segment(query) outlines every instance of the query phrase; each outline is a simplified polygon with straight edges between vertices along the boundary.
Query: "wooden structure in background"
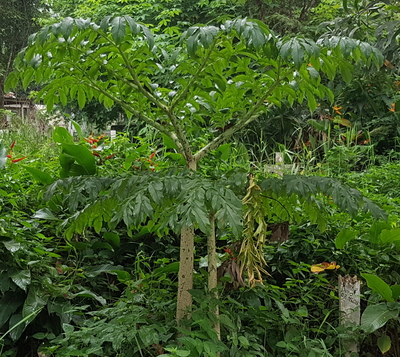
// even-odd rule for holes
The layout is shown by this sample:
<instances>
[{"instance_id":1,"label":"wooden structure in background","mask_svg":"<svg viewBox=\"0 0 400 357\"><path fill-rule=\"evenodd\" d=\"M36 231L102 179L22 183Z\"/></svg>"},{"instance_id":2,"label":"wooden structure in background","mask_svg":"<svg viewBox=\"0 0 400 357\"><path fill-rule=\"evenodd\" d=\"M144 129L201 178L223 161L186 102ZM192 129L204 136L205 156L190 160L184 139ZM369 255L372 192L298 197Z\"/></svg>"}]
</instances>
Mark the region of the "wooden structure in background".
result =
<instances>
[{"instance_id":1,"label":"wooden structure in background","mask_svg":"<svg viewBox=\"0 0 400 357\"><path fill-rule=\"evenodd\" d=\"M33 116L35 113L35 106L33 102L33 100L25 98L17 98L14 96L5 96L4 101L4 108L13 112L19 116L23 119L29 118Z\"/></svg>"}]
</instances>

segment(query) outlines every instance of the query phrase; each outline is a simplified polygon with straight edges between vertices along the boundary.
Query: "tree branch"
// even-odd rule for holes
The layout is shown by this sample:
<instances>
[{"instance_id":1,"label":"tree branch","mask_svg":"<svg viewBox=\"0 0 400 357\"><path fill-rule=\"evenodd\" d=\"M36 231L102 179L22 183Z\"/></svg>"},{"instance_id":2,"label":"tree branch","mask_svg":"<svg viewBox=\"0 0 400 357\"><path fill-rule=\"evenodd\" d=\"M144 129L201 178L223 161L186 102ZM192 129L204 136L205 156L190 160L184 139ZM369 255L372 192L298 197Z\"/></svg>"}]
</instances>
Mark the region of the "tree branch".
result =
<instances>
[{"instance_id":1,"label":"tree branch","mask_svg":"<svg viewBox=\"0 0 400 357\"><path fill-rule=\"evenodd\" d=\"M207 155L211 151L215 149L223 142L233 135L235 133L249 124L260 116L262 112L257 110L263 105L265 100L273 91L279 84L280 80L278 70L278 75L276 80L264 96L262 96L249 112L240 120L234 125L230 128L225 131L215 138L205 146L198 151L194 156L195 160L199 160Z\"/></svg>"},{"instance_id":2,"label":"tree branch","mask_svg":"<svg viewBox=\"0 0 400 357\"><path fill-rule=\"evenodd\" d=\"M95 82L89 79L89 83L84 83L89 87L97 91L107 97L111 99L118 104L127 111L131 113L144 122L155 129L171 138L178 147L181 152L184 152L184 149L181 143L176 134L172 131L168 130L161 124L155 121L151 118L144 114L140 112L122 100L115 96L114 96L109 92L98 86L97 86Z\"/></svg>"},{"instance_id":3,"label":"tree branch","mask_svg":"<svg viewBox=\"0 0 400 357\"><path fill-rule=\"evenodd\" d=\"M213 51L217 41L217 37L216 37L213 42L209 49L200 66L189 82L180 94L177 95L173 100L171 104L170 109L173 110L179 102L185 98L189 90L193 84L197 81L198 77L205 67Z\"/></svg>"},{"instance_id":4,"label":"tree branch","mask_svg":"<svg viewBox=\"0 0 400 357\"><path fill-rule=\"evenodd\" d=\"M144 88L140 82L138 77L136 73L132 67L126 55L119 46L117 46L114 42L110 41L114 46L116 46L122 58L125 63L135 85L139 91L141 93L154 104L159 108L167 115L171 122L171 123L175 130L176 136L176 140L180 142L178 146L182 151L182 153L188 161L193 161L193 156L190 144L183 129L175 115L173 113L173 104L169 107L161 102Z\"/></svg>"},{"instance_id":5,"label":"tree branch","mask_svg":"<svg viewBox=\"0 0 400 357\"><path fill-rule=\"evenodd\" d=\"M126 55L122 50L120 46L119 46L108 38L106 39L117 48L129 72L132 77L132 79L137 87L137 90L143 95L150 101L167 114L169 115L169 112L168 107L159 100L144 88L145 87L141 84L139 79L136 73L133 69L129 60Z\"/></svg>"},{"instance_id":6,"label":"tree branch","mask_svg":"<svg viewBox=\"0 0 400 357\"><path fill-rule=\"evenodd\" d=\"M187 160L192 160L192 153L190 145L184 133L183 129L179 124L177 119L168 107L162 103L142 86L125 53L113 42L110 39L106 38L108 40L117 48L123 59L132 78L133 82L117 75L118 80L128 85L142 94L151 102L154 104L166 114L170 120L175 130L175 132L167 130L164 126L158 123L149 117L141 113L125 102L112 95L107 91L104 91L101 87L97 86L95 82L88 77L91 84L90 87L100 92L120 105L126 110L142 120L147 124L158 130L172 139L178 147L180 152L184 155ZM102 62L98 60L92 55L87 56L100 66L104 66ZM79 48L75 47L75 49L81 52ZM85 71L81 69L83 74Z\"/></svg>"}]
</instances>

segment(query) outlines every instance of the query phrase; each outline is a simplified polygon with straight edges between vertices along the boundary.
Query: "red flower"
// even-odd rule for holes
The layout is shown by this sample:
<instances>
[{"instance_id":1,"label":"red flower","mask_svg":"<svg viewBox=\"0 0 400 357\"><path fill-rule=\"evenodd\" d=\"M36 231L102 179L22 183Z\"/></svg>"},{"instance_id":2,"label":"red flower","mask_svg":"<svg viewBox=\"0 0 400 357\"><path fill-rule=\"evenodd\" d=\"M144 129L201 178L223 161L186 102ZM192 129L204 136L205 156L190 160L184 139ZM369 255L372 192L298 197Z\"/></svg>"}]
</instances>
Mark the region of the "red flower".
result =
<instances>
[{"instance_id":1,"label":"red flower","mask_svg":"<svg viewBox=\"0 0 400 357\"><path fill-rule=\"evenodd\" d=\"M13 149L16 143L16 140L14 140L10 146L10 151Z\"/></svg>"},{"instance_id":2,"label":"red flower","mask_svg":"<svg viewBox=\"0 0 400 357\"><path fill-rule=\"evenodd\" d=\"M15 163L25 159L26 158L28 157L23 157L21 158L12 160L12 163Z\"/></svg>"},{"instance_id":3,"label":"red flower","mask_svg":"<svg viewBox=\"0 0 400 357\"><path fill-rule=\"evenodd\" d=\"M115 156L117 154L115 153L114 153L110 155L105 158L105 160L109 159Z\"/></svg>"},{"instance_id":4,"label":"red flower","mask_svg":"<svg viewBox=\"0 0 400 357\"><path fill-rule=\"evenodd\" d=\"M100 154L98 153L92 152L93 155L99 157L100 157Z\"/></svg>"},{"instance_id":5,"label":"red flower","mask_svg":"<svg viewBox=\"0 0 400 357\"><path fill-rule=\"evenodd\" d=\"M155 157L156 153L156 151L154 151L149 157L150 161L151 160Z\"/></svg>"},{"instance_id":6,"label":"red flower","mask_svg":"<svg viewBox=\"0 0 400 357\"><path fill-rule=\"evenodd\" d=\"M237 259L232 252L230 248L226 247L224 247L223 250L227 253L228 253L229 256L234 260L236 260Z\"/></svg>"}]
</instances>

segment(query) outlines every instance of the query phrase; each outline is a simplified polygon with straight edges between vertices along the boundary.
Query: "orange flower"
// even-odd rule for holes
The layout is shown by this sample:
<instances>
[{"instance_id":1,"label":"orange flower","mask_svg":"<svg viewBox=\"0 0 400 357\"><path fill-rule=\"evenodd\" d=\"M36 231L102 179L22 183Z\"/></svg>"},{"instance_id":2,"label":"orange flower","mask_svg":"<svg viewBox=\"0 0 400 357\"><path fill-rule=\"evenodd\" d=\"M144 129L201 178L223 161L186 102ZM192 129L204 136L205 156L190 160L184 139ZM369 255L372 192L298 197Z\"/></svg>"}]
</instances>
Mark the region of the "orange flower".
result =
<instances>
[{"instance_id":1,"label":"orange flower","mask_svg":"<svg viewBox=\"0 0 400 357\"><path fill-rule=\"evenodd\" d=\"M152 160L156 154L156 151L154 151L149 157L150 160Z\"/></svg>"},{"instance_id":2,"label":"orange flower","mask_svg":"<svg viewBox=\"0 0 400 357\"><path fill-rule=\"evenodd\" d=\"M394 112L396 111L396 107L395 109L396 104L394 103L392 103L391 106L391 108L389 108L389 111Z\"/></svg>"},{"instance_id":3,"label":"orange flower","mask_svg":"<svg viewBox=\"0 0 400 357\"><path fill-rule=\"evenodd\" d=\"M384 64L385 66L391 69L394 69L394 65L389 61L386 59L385 58Z\"/></svg>"},{"instance_id":4,"label":"orange flower","mask_svg":"<svg viewBox=\"0 0 400 357\"><path fill-rule=\"evenodd\" d=\"M339 111L343 108L342 107L334 106L332 107L337 114L341 115L342 113Z\"/></svg>"}]
</instances>

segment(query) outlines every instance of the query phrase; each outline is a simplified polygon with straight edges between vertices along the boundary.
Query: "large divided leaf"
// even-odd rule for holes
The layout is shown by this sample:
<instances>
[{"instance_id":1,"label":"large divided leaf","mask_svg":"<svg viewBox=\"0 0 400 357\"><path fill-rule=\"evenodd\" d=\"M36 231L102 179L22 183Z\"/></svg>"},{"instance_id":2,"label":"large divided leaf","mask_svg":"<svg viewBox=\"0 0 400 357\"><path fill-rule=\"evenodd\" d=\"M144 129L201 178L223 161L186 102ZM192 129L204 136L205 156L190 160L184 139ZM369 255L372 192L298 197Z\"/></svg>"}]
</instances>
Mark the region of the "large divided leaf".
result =
<instances>
[{"instance_id":1,"label":"large divided leaf","mask_svg":"<svg viewBox=\"0 0 400 357\"><path fill-rule=\"evenodd\" d=\"M371 212L375 219L386 218L386 212L374 203L362 196L361 192L352 188L336 179L316 176L309 177L297 175L285 175L282 179L276 178L267 178L260 183L260 186L266 193L271 192L281 197L285 197L293 195L311 202L314 202L316 198L321 196L330 197L340 210L347 212L353 216L357 214L362 210Z\"/></svg>"}]
</instances>

